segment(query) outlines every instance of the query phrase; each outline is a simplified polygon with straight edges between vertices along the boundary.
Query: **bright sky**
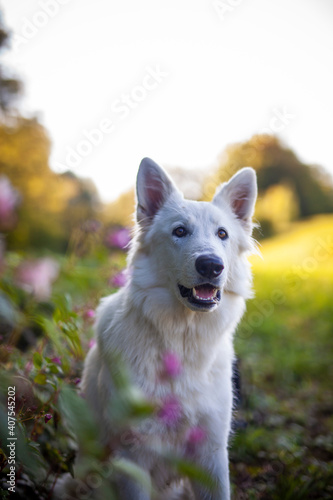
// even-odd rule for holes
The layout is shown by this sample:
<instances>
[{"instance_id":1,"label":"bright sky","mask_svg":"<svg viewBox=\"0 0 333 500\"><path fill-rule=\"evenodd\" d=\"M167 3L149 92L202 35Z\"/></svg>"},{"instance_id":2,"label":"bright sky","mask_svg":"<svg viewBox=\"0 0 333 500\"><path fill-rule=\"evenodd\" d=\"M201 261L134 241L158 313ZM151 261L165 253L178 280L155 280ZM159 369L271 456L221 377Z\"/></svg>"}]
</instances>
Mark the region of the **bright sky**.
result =
<instances>
[{"instance_id":1,"label":"bright sky","mask_svg":"<svg viewBox=\"0 0 333 500\"><path fill-rule=\"evenodd\" d=\"M215 164L218 156L228 143L242 141L263 130L277 133L305 162L321 164L333 174L332 146L333 90L333 2L329 0L27 0L0 0L7 26L13 31L12 50L4 55L4 61L13 68L25 84L25 94L20 110L26 113L37 113L49 132L53 145L50 165L58 172L71 168L79 175L93 178L104 200L113 199L134 183L138 165L142 157L149 156L160 164L193 168L206 168Z\"/></svg>"}]
</instances>

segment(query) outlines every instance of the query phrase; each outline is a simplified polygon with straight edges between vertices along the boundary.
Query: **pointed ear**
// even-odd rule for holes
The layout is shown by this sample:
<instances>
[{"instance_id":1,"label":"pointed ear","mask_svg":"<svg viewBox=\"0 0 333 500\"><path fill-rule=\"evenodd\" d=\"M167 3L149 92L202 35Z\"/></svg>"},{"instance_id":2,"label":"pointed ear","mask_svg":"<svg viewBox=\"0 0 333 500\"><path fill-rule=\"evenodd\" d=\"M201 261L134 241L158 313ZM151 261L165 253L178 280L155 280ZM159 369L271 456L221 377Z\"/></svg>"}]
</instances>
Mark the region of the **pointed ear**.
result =
<instances>
[{"instance_id":1,"label":"pointed ear","mask_svg":"<svg viewBox=\"0 0 333 500\"><path fill-rule=\"evenodd\" d=\"M157 165L154 161L148 158L144 158L140 164L137 179L137 221L140 223L150 222L151 220L162 206L171 194L178 191L171 180L163 169Z\"/></svg>"},{"instance_id":2,"label":"pointed ear","mask_svg":"<svg viewBox=\"0 0 333 500\"><path fill-rule=\"evenodd\" d=\"M226 183L221 186L217 191L212 202L217 205L224 203L228 203L231 207L235 215L251 230L251 219L254 212L254 208L257 196L257 183L255 170L250 167L245 167L238 172Z\"/></svg>"}]
</instances>

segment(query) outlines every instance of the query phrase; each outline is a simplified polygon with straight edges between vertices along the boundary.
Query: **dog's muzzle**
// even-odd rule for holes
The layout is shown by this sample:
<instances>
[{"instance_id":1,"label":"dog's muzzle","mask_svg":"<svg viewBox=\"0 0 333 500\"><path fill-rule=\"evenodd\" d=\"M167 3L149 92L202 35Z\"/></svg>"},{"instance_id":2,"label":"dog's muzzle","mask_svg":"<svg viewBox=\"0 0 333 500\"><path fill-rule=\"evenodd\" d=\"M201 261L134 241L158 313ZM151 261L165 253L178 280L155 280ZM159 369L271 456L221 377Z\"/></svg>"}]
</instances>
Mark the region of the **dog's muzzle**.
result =
<instances>
[{"instance_id":1,"label":"dog's muzzle","mask_svg":"<svg viewBox=\"0 0 333 500\"><path fill-rule=\"evenodd\" d=\"M203 308L209 309L213 307L218 304L221 298L221 293L220 289L215 287L209 283L205 284L198 285L192 288L188 288L182 285L178 284L179 289L180 293L183 298L187 298L190 303Z\"/></svg>"},{"instance_id":2,"label":"dog's muzzle","mask_svg":"<svg viewBox=\"0 0 333 500\"><path fill-rule=\"evenodd\" d=\"M208 310L213 308L218 304L221 299L221 291L219 287L215 286L224 268L223 262L220 257L214 254L203 254L198 256L195 262L195 269L200 276L199 283L193 287L188 288L181 284L178 284L180 293L183 298L187 298L188 302L196 308L199 308ZM204 277L208 281L205 283L200 283Z\"/></svg>"}]
</instances>

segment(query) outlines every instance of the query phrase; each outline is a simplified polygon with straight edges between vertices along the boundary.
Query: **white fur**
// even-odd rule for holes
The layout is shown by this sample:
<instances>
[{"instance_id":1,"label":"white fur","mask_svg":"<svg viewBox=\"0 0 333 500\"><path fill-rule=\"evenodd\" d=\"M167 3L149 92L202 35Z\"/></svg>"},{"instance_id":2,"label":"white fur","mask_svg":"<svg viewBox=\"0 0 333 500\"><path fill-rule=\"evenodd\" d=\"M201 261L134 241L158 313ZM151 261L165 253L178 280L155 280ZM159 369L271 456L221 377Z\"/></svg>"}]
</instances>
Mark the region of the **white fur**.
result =
<instances>
[{"instance_id":1,"label":"white fur","mask_svg":"<svg viewBox=\"0 0 333 500\"><path fill-rule=\"evenodd\" d=\"M133 382L148 396L158 400L171 392L181 401L185 423L173 429L168 428L158 418L149 420L149 426L143 423L139 431L145 433L148 446L124 449L125 455L150 472L158 488L162 491L169 477L158 461L158 450L161 444L181 449L187 428L199 425L207 430L207 441L199 447L196 458L199 465L209 470L216 482L215 492L206 491L196 484L192 485L194 499L228 500L230 496L227 449L232 409L232 390L233 334L245 310L245 299L251 295L251 275L246 255L253 250L251 219L256 195L255 172L250 168L245 168L219 189L211 203L185 200L164 171L149 159L143 159L139 171L137 185L137 225L128 260L130 278L126 286L114 294L102 300L98 310L96 330L97 342L88 355L85 363L82 388L89 405L94 409L102 430L104 443L113 436L107 409L112 397L112 370L109 365L110 353L118 353L129 367ZM205 281L195 269L195 261L201 254L215 254L223 260L224 270L215 281L221 290L221 301L208 311L200 309L179 294L178 283L190 288ZM178 356L182 364L182 373L171 382L158 383L163 353L170 350ZM132 482L124 480L120 486L123 500L149 500L148 493ZM181 238L174 235L172 230L184 225L190 233ZM222 226L230 237L224 241L216 233ZM172 499L171 489L165 498ZM179 485L174 491L181 492Z\"/></svg>"}]
</instances>

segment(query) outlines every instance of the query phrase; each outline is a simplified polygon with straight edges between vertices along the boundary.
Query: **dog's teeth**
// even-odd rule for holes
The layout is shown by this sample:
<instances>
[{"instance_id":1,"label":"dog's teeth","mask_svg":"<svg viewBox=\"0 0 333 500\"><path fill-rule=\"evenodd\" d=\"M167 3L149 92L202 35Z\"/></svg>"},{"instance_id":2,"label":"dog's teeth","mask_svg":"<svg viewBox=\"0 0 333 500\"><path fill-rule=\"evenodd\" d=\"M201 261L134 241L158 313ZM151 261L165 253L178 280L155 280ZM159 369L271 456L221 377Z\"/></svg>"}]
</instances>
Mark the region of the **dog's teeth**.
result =
<instances>
[{"instance_id":1,"label":"dog's teeth","mask_svg":"<svg viewBox=\"0 0 333 500\"><path fill-rule=\"evenodd\" d=\"M193 287L192 292L193 297L201 301L210 301L213 299L215 299L218 292L218 289L214 288L214 290L212 290L212 294L205 297L201 295L201 294L197 292L196 288L194 288Z\"/></svg>"},{"instance_id":2,"label":"dog's teeth","mask_svg":"<svg viewBox=\"0 0 333 500\"><path fill-rule=\"evenodd\" d=\"M208 297L206 298L199 295L194 287L192 291L194 298L195 298L202 301L207 301L212 300Z\"/></svg>"}]
</instances>

